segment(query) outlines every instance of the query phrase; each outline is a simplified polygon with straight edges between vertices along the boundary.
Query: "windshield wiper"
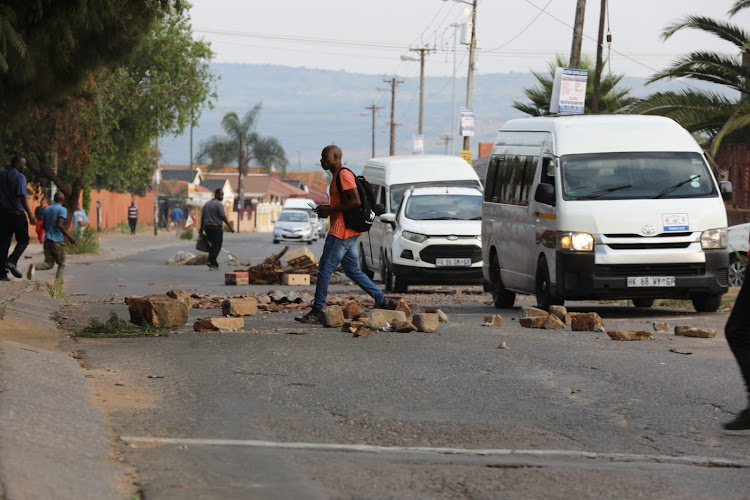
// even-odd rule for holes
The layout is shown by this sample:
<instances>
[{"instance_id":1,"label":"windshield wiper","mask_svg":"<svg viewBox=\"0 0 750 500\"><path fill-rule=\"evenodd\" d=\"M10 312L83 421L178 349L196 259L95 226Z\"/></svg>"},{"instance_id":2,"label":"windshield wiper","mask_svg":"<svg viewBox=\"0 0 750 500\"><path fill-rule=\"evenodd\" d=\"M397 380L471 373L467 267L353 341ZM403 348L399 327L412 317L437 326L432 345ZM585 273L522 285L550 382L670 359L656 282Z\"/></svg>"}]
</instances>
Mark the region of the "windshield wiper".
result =
<instances>
[{"instance_id":1,"label":"windshield wiper","mask_svg":"<svg viewBox=\"0 0 750 500\"><path fill-rule=\"evenodd\" d=\"M685 184L701 177L699 174L694 174L687 179L676 184L666 188L653 197L653 199L660 198L676 190Z\"/></svg>"},{"instance_id":2,"label":"windshield wiper","mask_svg":"<svg viewBox=\"0 0 750 500\"><path fill-rule=\"evenodd\" d=\"M584 196L578 197L576 199L580 200L596 198L605 194L624 189L630 188L632 187L631 183L626 185L623 185L596 191Z\"/></svg>"},{"instance_id":3,"label":"windshield wiper","mask_svg":"<svg viewBox=\"0 0 750 500\"><path fill-rule=\"evenodd\" d=\"M433 218L421 219L422 220L463 220L457 217L448 216L444 216L442 217L437 217Z\"/></svg>"}]
</instances>

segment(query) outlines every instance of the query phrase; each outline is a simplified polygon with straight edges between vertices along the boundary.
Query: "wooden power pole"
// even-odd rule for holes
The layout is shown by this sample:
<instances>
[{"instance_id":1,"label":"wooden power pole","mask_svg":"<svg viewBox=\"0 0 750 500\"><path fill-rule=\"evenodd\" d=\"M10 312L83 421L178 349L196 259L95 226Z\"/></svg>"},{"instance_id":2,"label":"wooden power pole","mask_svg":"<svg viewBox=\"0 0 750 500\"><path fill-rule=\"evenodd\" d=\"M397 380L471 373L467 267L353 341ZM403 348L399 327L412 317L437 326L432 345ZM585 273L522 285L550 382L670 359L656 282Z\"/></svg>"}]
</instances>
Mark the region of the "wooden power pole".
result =
<instances>
[{"instance_id":1,"label":"wooden power pole","mask_svg":"<svg viewBox=\"0 0 750 500\"><path fill-rule=\"evenodd\" d=\"M375 123L376 112L381 109L381 108L372 104L371 106L367 106L365 109L371 111L372 117L372 127L371 131L372 139L371 138L372 144L372 155L373 159L376 156L375 151Z\"/></svg>"},{"instance_id":2,"label":"wooden power pole","mask_svg":"<svg viewBox=\"0 0 750 500\"><path fill-rule=\"evenodd\" d=\"M389 155L391 156L395 155L395 140L396 136L395 109L395 92L397 85L404 83L404 80L399 80L395 77L389 80L384 78L384 82L389 84L391 87L391 105L390 128L390 142Z\"/></svg>"},{"instance_id":3,"label":"wooden power pole","mask_svg":"<svg viewBox=\"0 0 750 500\"><path fill-rule=\"evenodd\" d=\"M606 12L607 0L601 0L600 14L597 47L595 73L593 85L593 93L591 109L593 114L597 114L599 111L599 105L601 89L601 79L603 60L602 56L604 39L604 32Z\"/></svg>"},{"instance_id":4,"label":"wooden power pole","mask_svg":"<svg viewBox=\"0 0 750 500\"><path fill-rule=\"evenodd\" d=\"M575 18L572 44L570 60L570 68L579 69L581 56L581 50L585 12L586 0L577 0L577 4Z\"/></svg>"}]
</instances>

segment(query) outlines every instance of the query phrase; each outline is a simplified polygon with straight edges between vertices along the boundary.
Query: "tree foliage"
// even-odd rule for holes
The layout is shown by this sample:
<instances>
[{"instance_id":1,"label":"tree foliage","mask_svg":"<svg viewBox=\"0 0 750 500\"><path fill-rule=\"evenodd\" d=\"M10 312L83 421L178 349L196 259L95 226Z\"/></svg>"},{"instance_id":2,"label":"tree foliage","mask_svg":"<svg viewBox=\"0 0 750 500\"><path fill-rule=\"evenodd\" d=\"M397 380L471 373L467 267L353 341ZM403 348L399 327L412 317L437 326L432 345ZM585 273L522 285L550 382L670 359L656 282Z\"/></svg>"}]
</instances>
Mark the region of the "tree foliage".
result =
<instances>
[{"instance_id":1,"label":"tree foliage","mask_svg":"<svg viewBox=\"0 0 750 500\"><path fill-rule=\"evenodd\" d=\"M0 113L5 121L37 104L55 102L85 85L91 73L101 67L118 63L130 53L151 30L155 22L167 12L181 12L186 6L182 0L0 0Z\"/></svg>"},{"instance_id":2,"label":"tree foliage","mask_svg":"<svg viewBox=\"0 0 750 500\"><path fill-rule=\"evenodd\" d=\"M241 120L235 112L227 113L222 120L222 125L225 135L211 137L203 142L197 157L198 161L209 161L209 169L215 169L234 163L238 163L238 192L240 203L240 207L244 206L244 179L247 174L251 160L257 162L267 173L271 172L274 166L278 166L282 172L282 176L285 176L288 161L284 150L276 138L260 136L256 131L256 124L262 105L258 104L245 114ZM238 231L240 223L240 216L238 211Z\"/></svg>"},{"instance_id":3,"label":"tree foliage","mask_svg":"<svg viewBox=\"0 0 750 500\"><path fill-rule=\"evenodd\" d=\"M568 62L561 55L557 55L554 61L549 62L547 72L531 72L538 81L538 86L524 89L524 93L530 102L514 101L512 106L516 109L532 116L544 116L550 114L549 110L551 101L556 68L561 67L567 67ZM602 77L600 85L600 96L599 109L601 113L614 113L618 112L635 101L630 95L630 89L616 88L624 76L608 74ZM593 78L589 78L587 83L584 113L590 113L589 105L593 100ZM590 59L583 57L580 63L580 69L590 70L593 65Z\"/></svg>"},{"instance_id":4,"label":"tree foliage","mask_svg":"<svg viewBox=\"0 0 750 500\"><path fill-rule=\"evenodd\" d=\"M93 188L142 194L148 189L154 166L155 154L151 141L158 136L181 132L199 117L201 108L214 98L215 77L209 71L210 49L205 42L193 40L185 12L172 12L154 25L152 30L120 65L105 67L90 75L82 89L53 104L35 105L27 119L7 126L6 157L14 151L26 151L31 181L53 181L65 195L69 207L75 203L84 189Z\"/></svg>"},{"instance_id":5,"label":"tree foliage","mask_svg":"<svg viewBox=\"0 0 750 500\"><path fill-rule=\"evenodd\" d=\"M684 78L709 82L732 92L704 90L690 88L678 91L657 92L633 105L629 111L633 113L669 116L691 132L705 134L710 138L710 152L715 155L723 139L744 141L750 122L750 68L743 66L741 58L748 49L750 37L747 31L733 23L702 16L689 15L665 28L661 36L666 40L682 30L695 30L705 32L734 45L737 49L734 55L705 51L695 51L681 56L670 66L650 77L649 83L661 80ZM729 17L750 6L750 0L736 0L729 12ZM738 97L730 97L734 93Z\"/></svg>"}]
</instances>

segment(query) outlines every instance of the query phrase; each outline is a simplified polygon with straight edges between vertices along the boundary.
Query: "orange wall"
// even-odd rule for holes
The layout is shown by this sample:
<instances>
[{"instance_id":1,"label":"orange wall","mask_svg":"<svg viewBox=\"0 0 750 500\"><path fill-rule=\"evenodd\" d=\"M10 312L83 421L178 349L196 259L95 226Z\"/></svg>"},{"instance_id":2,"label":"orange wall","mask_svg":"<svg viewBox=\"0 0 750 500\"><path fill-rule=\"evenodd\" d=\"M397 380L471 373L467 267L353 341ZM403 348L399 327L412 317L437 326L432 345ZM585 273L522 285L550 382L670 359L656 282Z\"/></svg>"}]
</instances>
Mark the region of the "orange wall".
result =
<instances>
[{"instance_id":1,"label":"orange wall","mask_svg":"<svg viewBox=\"0 0 750 500\"><path fill-rule=\"evenodd\" d=\"M94 228L97 228L97 200L101 205L101 229L113 229L117 227L120 222L127 224L127 210L132 199L134 199L139 209L138 224L144 224L153 225L154 219L154 196L153 192L147 193L145 197L133 196L129 194L115 193L107 191L99 191L91 190L91 204L87 213L90 225ZM29 197L29 203L32 213L39 204L39 201ZM31 234L35 234L32 229Z\"/></svg>"}]
</instances>

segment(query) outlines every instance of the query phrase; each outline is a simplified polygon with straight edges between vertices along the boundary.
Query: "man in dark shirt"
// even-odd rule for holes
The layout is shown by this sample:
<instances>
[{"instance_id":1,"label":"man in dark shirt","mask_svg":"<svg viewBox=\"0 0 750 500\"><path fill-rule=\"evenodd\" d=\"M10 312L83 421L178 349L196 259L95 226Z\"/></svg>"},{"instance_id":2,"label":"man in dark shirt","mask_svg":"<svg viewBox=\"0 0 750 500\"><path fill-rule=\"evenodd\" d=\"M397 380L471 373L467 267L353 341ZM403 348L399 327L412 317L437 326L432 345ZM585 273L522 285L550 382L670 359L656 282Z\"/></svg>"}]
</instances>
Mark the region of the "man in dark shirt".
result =
<instances>
[{"instance_id":1,"label":"man in dark shirt","mask_svg":"<svg viewBox=\"0 0 750 500\"><path fill-rule=\"evenodd\" d=\"M216 189L214 198L205 204L202 210L201 223L199 233L204 234L209 243L210 247L208 254L208 266L210 270L218 270L219 266L217 259L223 244L223 224L227 224L231 233L235 232L231 224L228 220L222 202L224 194L222 189Z\"/></svg>"},{"instance_id":2,"label":"man in dark shirt","mask_svg":"<svg viewBox=\"0 0 750 500\"><path fill-rule=\"evenodd\" d=\"M9 281L7 270L20 279L23 275L17 267L18 260L28 245L29 239L28 224L35 225L36 220L29 207L27 199L27 182L23 173L26 167L26 158L19 156L14 156L8 169L0 173L0 281ZM8 255L13 235L15 236L17 243L12 254Z\"/></svg>"}]
</instances>

